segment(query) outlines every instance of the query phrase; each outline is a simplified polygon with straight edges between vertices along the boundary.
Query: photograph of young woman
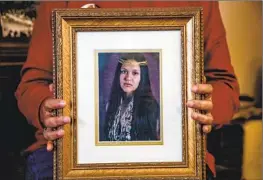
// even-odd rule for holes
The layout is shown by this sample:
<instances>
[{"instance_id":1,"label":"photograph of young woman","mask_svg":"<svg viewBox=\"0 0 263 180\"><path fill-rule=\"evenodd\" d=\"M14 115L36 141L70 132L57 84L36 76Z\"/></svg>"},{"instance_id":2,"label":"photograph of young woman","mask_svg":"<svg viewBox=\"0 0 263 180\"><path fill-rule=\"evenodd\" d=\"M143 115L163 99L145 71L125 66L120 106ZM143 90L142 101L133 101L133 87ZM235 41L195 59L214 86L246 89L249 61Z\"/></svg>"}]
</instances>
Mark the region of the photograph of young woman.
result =
<instances>
[{"instance_id":1,"label":"photograph of young woman","mask_svg":"<svg viewBox=\"0 0 263 180\"><path fill-rule=\"evenodd\" d=\"M147 59L145 57L143 53L137 52L139 53L120 53L109 96L105 109L106 109L104 120L104 125L103 129L104 133L104 141L156 141L160 140L160 107L158 102L152 92Z\"/></svg>"}]
</instances>

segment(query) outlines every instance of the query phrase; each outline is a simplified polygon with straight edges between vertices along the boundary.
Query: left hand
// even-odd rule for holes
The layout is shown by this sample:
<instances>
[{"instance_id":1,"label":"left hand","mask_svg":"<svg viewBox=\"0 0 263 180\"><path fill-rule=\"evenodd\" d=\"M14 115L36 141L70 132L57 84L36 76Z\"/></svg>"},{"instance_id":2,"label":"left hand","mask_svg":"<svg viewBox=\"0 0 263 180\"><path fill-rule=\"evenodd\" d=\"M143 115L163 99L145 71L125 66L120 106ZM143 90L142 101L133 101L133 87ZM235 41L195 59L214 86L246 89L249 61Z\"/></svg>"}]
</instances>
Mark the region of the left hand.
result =
<instances>
[{"instance_id":1,"label":"left hand","mask_svg":"<svg viewBox=\"0 0 263 180\"><path fill-rule=\"evenodd\" d=\"M202 130L204 131L202 132L209 133L212 129L212 125L214 120L212 115L211 113L213 106L212 99L212 95L213 89L212 85L208 84L196 84L198 85L193 85L192 90L192 92L199 94L205 95L205 99L201 100L189 100L187 103L187 107L192 108L206 112L203 114L196 112L192 112L191 117L195 120L202 124L203 124Z\"/></svg>"}]
</instances>

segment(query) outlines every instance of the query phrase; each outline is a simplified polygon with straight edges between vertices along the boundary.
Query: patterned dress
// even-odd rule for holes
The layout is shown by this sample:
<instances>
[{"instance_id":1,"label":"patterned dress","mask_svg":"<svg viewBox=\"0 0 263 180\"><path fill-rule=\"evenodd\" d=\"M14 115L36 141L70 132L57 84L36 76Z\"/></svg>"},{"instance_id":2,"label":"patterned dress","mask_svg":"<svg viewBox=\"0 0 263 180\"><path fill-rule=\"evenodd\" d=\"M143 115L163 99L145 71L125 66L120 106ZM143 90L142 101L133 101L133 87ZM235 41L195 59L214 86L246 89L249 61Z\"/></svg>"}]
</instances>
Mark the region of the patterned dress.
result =
<instances>
[{"instance_id":1,"label":"patterned dress","mask_svg":"<svg viewBox=\"0 0 263 180\"><path fill-rule=\"evenodd\" d=\"M112 126L110 127L108 136L110 141L130 141L131 139L131 124L133 117L133 101L134 103L133 97L129 97L124 100L121 100L121 103L115 115L115 117Z\"/></svg>"}]
</instances>

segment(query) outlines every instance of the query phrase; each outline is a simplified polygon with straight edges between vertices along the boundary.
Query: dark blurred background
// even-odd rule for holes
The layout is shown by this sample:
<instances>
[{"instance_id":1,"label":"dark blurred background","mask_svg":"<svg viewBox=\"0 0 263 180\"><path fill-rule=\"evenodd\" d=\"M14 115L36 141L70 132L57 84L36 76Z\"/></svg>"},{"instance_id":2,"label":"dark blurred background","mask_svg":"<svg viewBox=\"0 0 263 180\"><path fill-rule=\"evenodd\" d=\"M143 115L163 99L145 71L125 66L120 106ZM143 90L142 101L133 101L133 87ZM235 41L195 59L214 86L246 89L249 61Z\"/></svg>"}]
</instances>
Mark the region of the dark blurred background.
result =
<instances>
[{"instance_id":1,"label":"dark blurred background","mask_svg":"<svg viewBox=\"0 0 263 180\"><path fill-rule=\"evenodd\" d=\"M220 1L220 9L227 34L227 38L233 65L239 81L241 94L240 98L241 104L240 110L233 118L230 124L223 127L210 133L208 138L209 150L215 154L217 167L217 180L262 180L262 74L262 2L236 1L232 2ZM33 141L33 128L27 124L26 120L18 110L14 93L20 79L20 70L23 64L26 59L28 46L33 28L34 20L37 15L36 10L40 2L19 1L15 2L10 1L6 2L1 1L0 6L0 106L1 119L0 134L2 141L0 152L0 179L13 180L22 180L24 173L24 160L20 153L25 148Z\"/></svg>"}]
</instances>

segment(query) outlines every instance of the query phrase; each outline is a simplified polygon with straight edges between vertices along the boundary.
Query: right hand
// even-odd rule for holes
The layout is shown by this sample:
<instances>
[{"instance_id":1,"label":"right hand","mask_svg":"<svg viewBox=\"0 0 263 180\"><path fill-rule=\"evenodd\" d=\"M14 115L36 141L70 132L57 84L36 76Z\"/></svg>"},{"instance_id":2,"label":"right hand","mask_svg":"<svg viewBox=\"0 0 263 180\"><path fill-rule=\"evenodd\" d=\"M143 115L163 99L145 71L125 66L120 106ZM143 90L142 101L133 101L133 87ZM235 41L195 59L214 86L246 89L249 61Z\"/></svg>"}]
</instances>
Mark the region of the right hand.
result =
<instances>
[{"instance_id":1,"label":"right hand","mask_svg":"<svg viewBox=\"0 0 263 180\"><path fill-rule=\"evenodd\" d=\"M48 151L52 151L53 149L53 143L52 141L57 139L63 137L64 133L63 129L53 130L53 129L70 123L70 117L66 116L62 116L56 117L57 116L52 116L52 111L58 109L64 108L66 105L65 101L58 99L50 98L46 98L41 105L40 110L40 120L46 128L43 133L45 139L48 140L47 145L47 149ZM49 87L49 89L52 93L53 89L53 84L50 84Z\"/></svg>"}]
</instances>

